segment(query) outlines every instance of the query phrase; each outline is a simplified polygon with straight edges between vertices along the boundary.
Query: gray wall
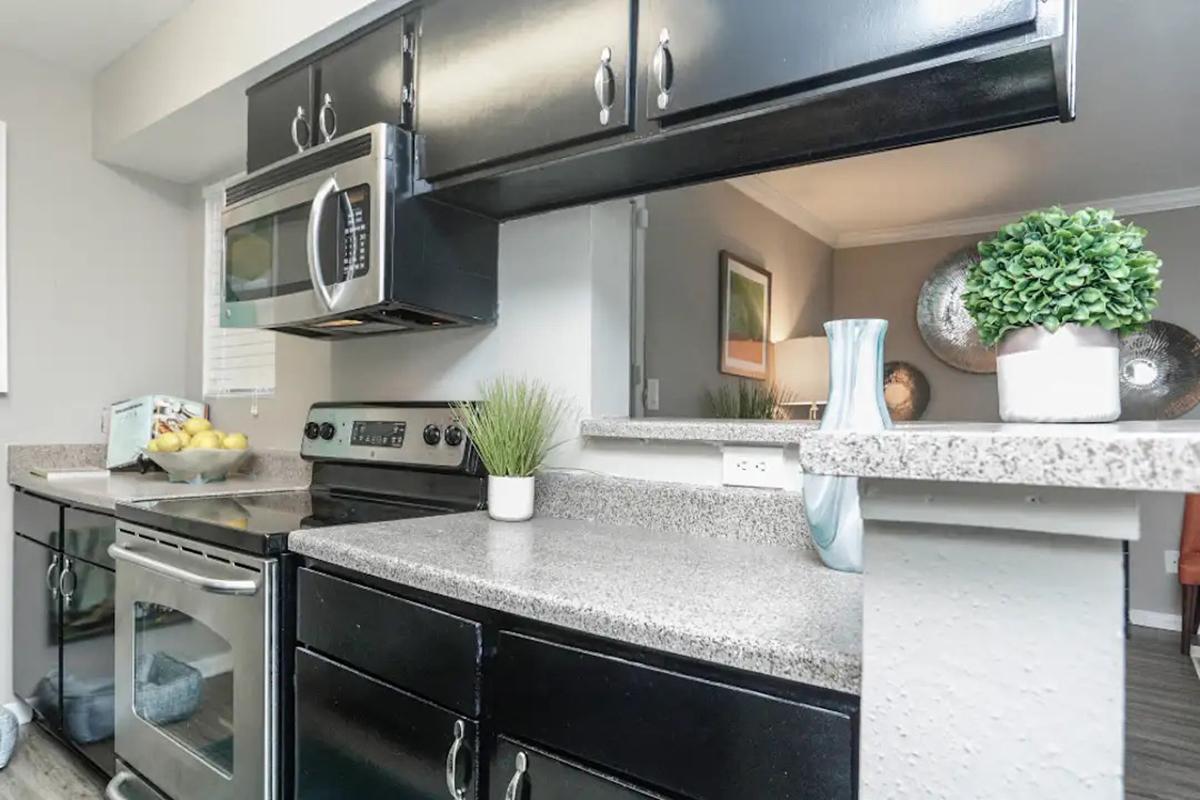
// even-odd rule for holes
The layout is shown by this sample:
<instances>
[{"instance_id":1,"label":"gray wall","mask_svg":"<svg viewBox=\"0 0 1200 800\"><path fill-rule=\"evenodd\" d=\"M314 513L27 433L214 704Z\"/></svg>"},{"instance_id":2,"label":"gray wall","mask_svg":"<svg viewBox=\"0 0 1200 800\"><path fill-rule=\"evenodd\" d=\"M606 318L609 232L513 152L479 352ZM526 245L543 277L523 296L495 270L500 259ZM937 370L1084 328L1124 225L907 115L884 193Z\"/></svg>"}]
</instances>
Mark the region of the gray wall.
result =
<instances>
[{"instance_id":1,"label":"gray wall","mask_svg":"<svg viewBox=\"0 0 1200 800\"><path fill-rule=\"evenodd\" d=\"M923 241L838 250L834 254L833 313L836 317L875 316L890 320L885 357L912 362L926 374L933 392L925 420L998 421L998 410L994 375L980 376L957 371L936 359L920 339L915 323L914 308L919 289L931 269L946 256L985 237L980 234ZM1163 258L1164 288L1155 318L1181 325L1200 336L1200 270L1197 266L1197 233L1200 229L1200 207L1132 216L1128 218L1150 231L1146 243ZM1177 577L1164 573L1164 551L1178 549L1183 500L1177 495L1148 494L1143 497L1143 539L1130 545L1131 608L1156 614L1180 614ZM1188 413L1187 418L1200 418L1200 409Z\"/></svg>"},{"instance_id":2,"label":"gray wall","mask_svg":"<svg viewBox=\"0 0 1200 800\"><path fill-rule=\"evenodd\" d=\"M725 183L715 183L648 195L649 226L645 244L645 304L646 376L660 380L660 409L648 416L705 416L704 391L738 379L718 373L719 289L718 251L729 250L772 272L771 341L820 333L822 323L831 317L831 271L833 251L825 244Z\"/></svg>"},{"instance_id":3,"label":"gray wall","mask_svg":"<svg viewBox=\"0 0 1200 800\"><path fill-rule=\"evenodd\" d=\"M102 442L101 410L116 400L155 392L179 394L185 390L188 307L196 288L187 281L188 211L182 188L96 163L91 154L91 96L89 82L30 57L0 48L0 120L7 122L7 226L9 391L0 397L0 470L6 470L6 444ZM11 697L11 491L0 492L0 704Z\"/></svg>"}]
</instances>

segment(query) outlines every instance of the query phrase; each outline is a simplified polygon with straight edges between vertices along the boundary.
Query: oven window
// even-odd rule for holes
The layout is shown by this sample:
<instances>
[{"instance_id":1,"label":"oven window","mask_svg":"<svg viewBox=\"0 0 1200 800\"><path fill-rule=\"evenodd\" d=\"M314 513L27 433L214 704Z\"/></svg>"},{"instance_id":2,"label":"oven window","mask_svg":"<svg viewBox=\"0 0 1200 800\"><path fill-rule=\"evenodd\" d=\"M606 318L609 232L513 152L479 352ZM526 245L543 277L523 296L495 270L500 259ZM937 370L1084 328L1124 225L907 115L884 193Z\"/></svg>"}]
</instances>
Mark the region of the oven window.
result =
<instances>
[{"instance_id":1,"label":"oven window","mask_svg":"<svg viewBox=\"0 0 1200 800\"><path fill-rule=\"evenodd\" d=\"M143 720L159 729L227 776L232 776L234 765L234 674L232 649L226 640L199 621L178 610L159 604L139 602L135 605L134 658L134 712Z\"/></svg>"}]
</instances>

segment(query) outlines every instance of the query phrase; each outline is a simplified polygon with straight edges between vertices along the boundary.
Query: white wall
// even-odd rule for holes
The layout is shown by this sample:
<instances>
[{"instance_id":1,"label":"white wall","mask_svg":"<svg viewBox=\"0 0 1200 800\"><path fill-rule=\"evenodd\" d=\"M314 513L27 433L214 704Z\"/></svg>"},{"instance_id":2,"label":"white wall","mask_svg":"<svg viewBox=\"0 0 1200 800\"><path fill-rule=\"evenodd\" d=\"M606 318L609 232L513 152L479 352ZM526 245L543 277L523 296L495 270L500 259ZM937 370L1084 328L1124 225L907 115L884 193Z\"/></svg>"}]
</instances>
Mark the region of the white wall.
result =
<instances>
[{"instance_id":1,"label":"white wall","mask_svg":"<svg viewBox=\"0 0 1200 800\"><path fill-rule=\"evenodd\" d=\"M188 308L194 289L185 266L189 219L183 189L100 164L91 157L92 98L87 82L23 55L0 49L0 118L8 124L8 234L10 391L0 398L0 443L103 442L100 426L101 408L118 399L151 392L181 393L185 390L187 366L185 360ZM0 703L11 698L11 491L0 493ZM6 457L0 449L0 468L6 472Z\"/></svg>"}]
</instances>

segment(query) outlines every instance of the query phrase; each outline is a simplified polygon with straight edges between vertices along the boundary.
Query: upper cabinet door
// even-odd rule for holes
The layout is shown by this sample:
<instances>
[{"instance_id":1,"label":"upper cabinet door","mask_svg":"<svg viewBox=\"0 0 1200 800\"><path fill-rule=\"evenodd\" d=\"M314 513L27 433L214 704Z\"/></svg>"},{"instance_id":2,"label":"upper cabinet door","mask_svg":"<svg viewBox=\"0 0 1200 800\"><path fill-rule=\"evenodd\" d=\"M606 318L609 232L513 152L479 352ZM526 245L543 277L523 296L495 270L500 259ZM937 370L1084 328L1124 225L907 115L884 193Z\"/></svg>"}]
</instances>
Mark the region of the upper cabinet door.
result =
<instances>
[{"instance_id":1,"label":"upper cabinet door","mask_svg":"<svg viewBox=\"0 0 1200 800\"><path fill-rule=\"evenodd\" d=\"M319 144L340 135L382 122L398 125L402 123L406 77L404 43L404 20L396 18L337 48L318 63L318 86L314 143Z\"/></svg>"},{"instance_id":2,"label":"upper cabinet door","mask_svg":"<svg viewBox=\"0 0 1200 800\"><path fill-rule=\"evenodd\" d=\"M253 87L247 92L248 110L247 171L252 172L295 154L319 141L313 117L314 69L310 66L303 66Z\"/></svg>"},{"instance_id":3,"label":"upper cabinet door","mask_svg":"<svg viewBox=\"0 0 1200 800\"><path fill-rule=\"evenodd\" d=\"M923 53L1035 22L1038 0L751 0L641 0L639 26L645 89L644 100L649 118L660 119L725 104L730 106L792 91L811 81L838 73L851 76L858 69L881 69Z\"/></svg>"},{"instance_id":4,"label":"upper cabinet door","mask_svg":"<svg viewBox=\"0 0 1200 800\"><path fill-rule=\"evenodd\" d=\"M633 18L632 0L493 0L483 3L460 0L439 0L423 11L418 45L417 130L421 135L419 177L429 180L629 130Z\"/></svg>"}]
</instances>

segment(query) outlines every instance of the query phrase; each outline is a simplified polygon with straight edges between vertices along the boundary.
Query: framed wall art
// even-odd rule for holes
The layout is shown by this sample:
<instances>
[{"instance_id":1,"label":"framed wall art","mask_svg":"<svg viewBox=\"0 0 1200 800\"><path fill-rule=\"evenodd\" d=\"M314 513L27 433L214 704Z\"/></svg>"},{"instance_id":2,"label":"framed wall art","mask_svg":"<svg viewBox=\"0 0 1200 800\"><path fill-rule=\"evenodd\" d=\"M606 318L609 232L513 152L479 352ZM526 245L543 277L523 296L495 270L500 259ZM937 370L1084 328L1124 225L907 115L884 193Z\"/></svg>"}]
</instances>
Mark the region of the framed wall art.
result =
<instances>
[{"instance_id":1,"label":"framed wall art","mask_svg":"<svg viewBox=\"0 0 1200 800\"><path fill-rule=\"evenodd\" d=\"M768 367L771 285L771 274L765 269L726 251L721 251L719 260L720 302L719 371L725 374L765 381L768 376Z\"/></svg>"}]
</instances>

